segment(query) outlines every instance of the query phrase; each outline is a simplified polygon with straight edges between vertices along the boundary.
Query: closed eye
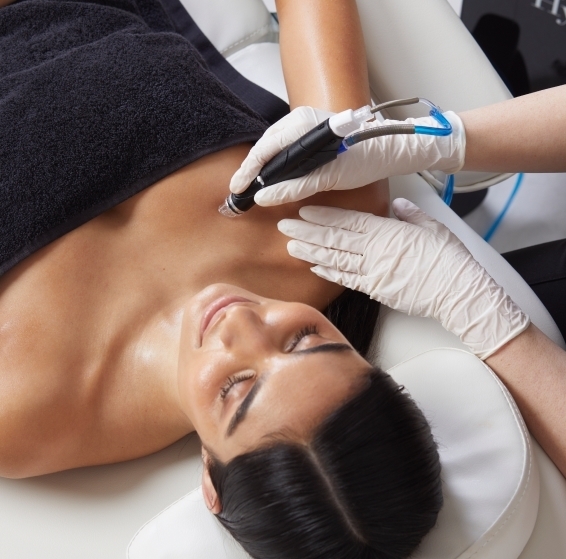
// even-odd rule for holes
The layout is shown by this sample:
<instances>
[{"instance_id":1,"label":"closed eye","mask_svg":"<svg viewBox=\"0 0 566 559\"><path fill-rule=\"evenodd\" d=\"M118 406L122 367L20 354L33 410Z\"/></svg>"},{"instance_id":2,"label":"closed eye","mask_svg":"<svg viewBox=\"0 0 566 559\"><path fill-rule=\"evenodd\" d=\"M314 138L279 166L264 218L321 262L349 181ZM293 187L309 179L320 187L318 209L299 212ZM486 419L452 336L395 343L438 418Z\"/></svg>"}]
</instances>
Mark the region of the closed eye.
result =
<instances>
[{"instance_id":1,"label":"closed eye","mask_svg":"<svg viewBox=\"0 0 566 559\"><path fill-rule=\"evenodd\" d=\"M237 384L251 379L255 377L255 371L246 371L230 376L225 382L220 391L220 399L223 400L227 397L231 389Z\"/></svg>"},{"instance_id":2,"label":"closed eye","mask_svg":"<svg viewBox=\"0 0 566 559\"><path fill-rule=\"evenodd\" d=\"M315 335L319 334L319 330L317 324L312 324L304 327L299 330L294 336L292 340L291 340L286 348L286 352L292 352L302 339L310 335Z\"/></svg>"},{"instance_id":3,"label":"closed eye","mask_svg":"<svg viewBox=\"0 0 566 559\"><path fill-rule=\"evenodd\" d=\"M230 420L225 436L230 437L244 418L253 401L269 374L262 374L254 384ZM308 355L316 353L344 352L355 351L352 347L345 343L330 342L296 351L293 355ZM298 341L309 334L307 333L302 336ZM293 340L299 336L298 332ZM311 333L315 333L313 330Z\"/></svg>"}]
</instances>

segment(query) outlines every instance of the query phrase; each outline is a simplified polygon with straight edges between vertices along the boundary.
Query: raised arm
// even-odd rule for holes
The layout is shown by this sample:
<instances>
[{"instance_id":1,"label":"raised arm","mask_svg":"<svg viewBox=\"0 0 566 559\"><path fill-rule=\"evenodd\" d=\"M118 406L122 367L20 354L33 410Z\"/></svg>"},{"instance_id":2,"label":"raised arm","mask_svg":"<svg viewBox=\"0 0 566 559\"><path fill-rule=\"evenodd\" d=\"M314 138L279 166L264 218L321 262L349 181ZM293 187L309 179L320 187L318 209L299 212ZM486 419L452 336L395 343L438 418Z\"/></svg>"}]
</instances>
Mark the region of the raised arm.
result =
<instances>
[{"instance_id":1,"label":"raised arm","mask_svg":"<svg viewBox=\"0 0 566 559\"><path fill-rule=\"evenodd\" d=\"M369 86L363 37L355 0L276 0L280 26L280 42L283 67L291 108L303 105L308 105L336 112L350 108L356 108L369 102Z\"/></svg>"},{"instance_id":2,"label":"raised arm","mask_svg":"<svg viewBox=\"0 0 566 559\"><path fill-rule=\"evenodd\" d=\"M245 190L264 165L285 147L329 116L325 111L335 112L362 107L370 102L369 84L364 42L356 2L352 0L277 0L280 28L280 45L284 74L291 107L296 110L273 126L255 146L232 179L230 188L235 194ZM333 192L324 193L324 198L316 198L315 202L343 207L363 207L380 215L387 213L388 191L385 179L389 175L368 176L356 182L356 187L367 187L364 192L348 193L350 172L346 172L336 179L337 185ZM267 194L285 188L286 181L273 187L263 189L260 193ZM324 189L317 189L291 197L294 200L300 200ZM276 205L283 202L263 203L256 197L258 205ZM314 111L311 106L324 111ZM377 192L372 186L380 186Z\"/></svg>"}]
</instances>

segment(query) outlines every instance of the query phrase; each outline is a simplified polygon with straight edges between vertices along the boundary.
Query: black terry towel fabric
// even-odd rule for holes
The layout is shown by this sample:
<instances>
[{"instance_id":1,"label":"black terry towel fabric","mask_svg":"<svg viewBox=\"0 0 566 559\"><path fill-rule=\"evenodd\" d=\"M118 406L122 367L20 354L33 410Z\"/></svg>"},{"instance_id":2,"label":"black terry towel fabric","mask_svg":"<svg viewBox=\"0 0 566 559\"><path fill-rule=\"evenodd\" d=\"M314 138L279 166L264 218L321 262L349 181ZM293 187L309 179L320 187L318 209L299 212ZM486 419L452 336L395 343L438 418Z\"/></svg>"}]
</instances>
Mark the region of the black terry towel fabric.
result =
<instances>
[{"instance_id":1,"label":"black terry towel fabric","mask_svg":"<svg viewBox=\"0 0 566 559\"><path fill-rule=\"evenodd\" d=\"M0 274L4 273L31 253L187 164L205 155L239 143L258 140L268 124L216 78L189 40L177 33L158 0L97 0L91 1L23 0L0 10Z\"/></svg>"},{"instance_id":2,"label":"black terry towel fabric","mask_svg":"<svg viewBox=\"0 0 566 559\"><path fill-rule=\"evenodd\" d=\"M174 24L176 31L185 37L199 52L204 59L210 71L236 95L271 124L276 122L289 113L290 109L288 104L275 95L243 77L222 55L207 38L186 10L180 0L160 0L165 10Z\"/></svg>"}]
</instances>

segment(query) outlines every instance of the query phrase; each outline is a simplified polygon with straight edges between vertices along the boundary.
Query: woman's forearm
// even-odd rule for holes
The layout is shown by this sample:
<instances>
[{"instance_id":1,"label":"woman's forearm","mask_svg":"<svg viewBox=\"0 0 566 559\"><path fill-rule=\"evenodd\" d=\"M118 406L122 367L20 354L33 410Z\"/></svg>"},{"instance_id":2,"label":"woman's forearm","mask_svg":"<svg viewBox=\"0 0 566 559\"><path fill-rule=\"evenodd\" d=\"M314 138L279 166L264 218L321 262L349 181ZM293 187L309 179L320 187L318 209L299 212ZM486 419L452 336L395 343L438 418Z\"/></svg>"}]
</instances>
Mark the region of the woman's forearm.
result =
<instances>
[{"instance_id":1,"label":"woman's forearm","mask_svg":"<svg viewBox=\"0 0 566 559\"><path fill-rule=\"evenodd\" d=\"M279 18L281 54L285 79L289 96L291 108L303 105L310 105L321 109L340 111L349 108L356 108L369 102L369 87L365 51L362 32L355 0L276 0Z\"/></svg>"},{"instance_id":2,"label":"woman's forearm","mask_svg":"<svg viewBox=\"0 0 566 559\"><path fill-rule=\"evenodd\" d=\"M566 477L566 352L555 344L532 324L527 329L485 361L489 365L505 384L513 396L531 432L560 470Z\"/></svg>"},{"instance_id":3,"label":"woman's forearm","mask_svg":"<svg viewBox=\"0 0 566 559\"><path fill-rule=\"evenodd\" d=\"M566 172L566 86L561 86L459 114L464 124L466 135L466 149L464 170L507 172Z\"/></svg>"}]
</instances>

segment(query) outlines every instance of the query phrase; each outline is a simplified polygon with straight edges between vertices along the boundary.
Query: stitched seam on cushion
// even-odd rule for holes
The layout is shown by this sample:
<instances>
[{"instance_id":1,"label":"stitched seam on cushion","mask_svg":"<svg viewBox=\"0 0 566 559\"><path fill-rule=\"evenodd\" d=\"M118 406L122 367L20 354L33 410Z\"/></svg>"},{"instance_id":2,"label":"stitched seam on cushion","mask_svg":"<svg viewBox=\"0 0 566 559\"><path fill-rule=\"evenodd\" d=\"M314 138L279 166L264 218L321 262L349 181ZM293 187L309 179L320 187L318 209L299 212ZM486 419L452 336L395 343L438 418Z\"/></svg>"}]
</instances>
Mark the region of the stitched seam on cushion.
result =
<instances>
[{"instance_id":1,"label":"stitched seam on cushion","mask_svg":"<svg viewBox=\"0 0 566 559\"><path fill-rule=\"evenodd\" d=\"M239 40L233 43L220 51L222 54L230 50L240 44L247 41L255 36L263 34L267 34L263 32L271 30L269 25L264 25L258 29Z\"/></svg>"},{"instance_id":2,"label":"stitched seam on cushion","mask_svg":"<svg viewBox=\"0 0 566 559\"><path fill-rule=\"evenodd\" d=\"M508 394L502 390L503 393L507 401L509 408L515 411L514 415L516 424L518 425L526 440L526 446L529 452L529 462L527 478L524 488L518 501L514 507L509 513L497 531L493 533L491 537L480 546L472 555L468 556L468 559L471 559L487 546L499 533L515 513L522 501L528 488L530 487L530 480L532 472L532 465L533 457L529 435L523 420L519 421L522 417L514 400L510 399Z\"/></svg>"}]
</instances>

